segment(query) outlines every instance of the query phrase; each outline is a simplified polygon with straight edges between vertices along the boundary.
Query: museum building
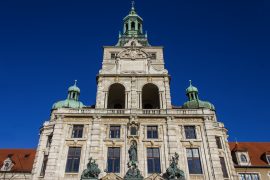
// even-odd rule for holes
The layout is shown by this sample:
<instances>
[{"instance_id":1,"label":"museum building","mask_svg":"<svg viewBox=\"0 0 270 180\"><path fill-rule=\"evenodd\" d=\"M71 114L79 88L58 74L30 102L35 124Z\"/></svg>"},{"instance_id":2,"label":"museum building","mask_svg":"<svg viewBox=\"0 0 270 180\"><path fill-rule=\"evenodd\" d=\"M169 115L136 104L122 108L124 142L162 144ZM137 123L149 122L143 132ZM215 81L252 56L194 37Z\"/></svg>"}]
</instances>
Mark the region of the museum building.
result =
<instances>
[{"instance_id":1,"label":"museum building","mask_svg":"<svg viewBox=\"0 0 270 180\"><path fill-rule=\"evenodd\" d=\"M80 179L88 168L95 167L97 176L89 173L84 176L96 176L103 179L109 178L114 179L119 179L131 177L150 179L176 178L183 179L234 179L236 175L227 138L227 131L222 123L217 120L214 106L209 102L201 100L198 95L198 89L190 83L186 91L187 101L180 107L175 107L171 104L170 85L170 76L164 66L163 46L152 46L148 40L147 35L143 30L143 19L137 14L133 5L129 13L123 20L123 32L119 34L119 38L117 44L113 46L104 46L102 67L97 76L97 88L96 103L94 107L87 107L79 100L80 90L76 83L68 89L67 99L55 103L52 108L50 120L46 122L40 130L40 138L32 171L33 179L44 179L48 180L65 179ZM173 172L179 172L176 176Z\"/></svg>"},{"instance_id":2,"label":"museum building","mask_svg":"<svg viewBox=\"0 0 270 180\"><path fill-rule=\"evenodd\" d=\"M133 5L129 13L123 20L123 30L119 35L117 44L113 46L104 46L102 67L97 76L96 106L86 106L79 99L81 92L76 81L74 85L68 88L67 98L54 104L52 108L50 119L44 123L40 131L40 137L33 164L31 179L58 180L101 179L171 179L202 180L238 179L227 137L227 131L222 122L217 119L214 105L209 102L200 99L198 89L190 83L186 90L187 101L180 107L176 107L171 104L170 85L170 76L164 66L163 46L151 46L147 36L143 29L143 20L137 13Z\"/></svg>"}]
</instances>

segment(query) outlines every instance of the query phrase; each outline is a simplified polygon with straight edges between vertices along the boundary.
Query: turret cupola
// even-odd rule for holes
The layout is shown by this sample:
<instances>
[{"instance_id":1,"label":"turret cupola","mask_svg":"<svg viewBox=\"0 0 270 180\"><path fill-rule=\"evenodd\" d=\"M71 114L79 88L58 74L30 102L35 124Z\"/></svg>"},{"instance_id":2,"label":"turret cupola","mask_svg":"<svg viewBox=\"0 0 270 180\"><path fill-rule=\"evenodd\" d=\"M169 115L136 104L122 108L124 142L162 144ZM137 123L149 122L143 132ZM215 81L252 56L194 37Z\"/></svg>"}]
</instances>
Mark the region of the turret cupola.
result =
<instances>
[{"instance_id":1,"label":"turret cupola","mask_svg":"<svg viewBox=\"0 0 270 180\"><path fill-rule=\"evenodd\" d=\"M214 105L207 101L203 101L199 99L198 93L198 89L194 86L193 87L192 82L190 79L190 84L188 88L186 90L186 94L188 98L188 101L184 103L183 108L190 109L194 109L207 108L205 109L215 110L215 109Z\"/></svg>"},{"instance_id":2,"label":"turret cupola","mask_svg":"<svg viewBox=\"0 0 270 180\"><path fill-rule=\"evenodd\" d=\"M198 100L199 99L198 96L198 89L192 85L192 81L190 79L189 83L190 81L190 85L186 90L186 94L189 100L189 101L194 100Z\"/></svg>"},{"instance_id":3,"label":"turret cupola","mask_svg":"<svg viewBox=\"0 0 270 180\"><path fill-rule=\"evenodd\" d=\"M52 108L52 109L65 108L81 108L86 106L81 102L79 100L80 90L78 86L77 88L77 81L76 79L74 85L69 87L68 90L68 95L66 100L59 101L55 103L54 104Z\"/></svg>"},{"instance_id":4,"label":"turret cupola","mask_svg":"<svg viewBox=\"0 0 270 180\"><path fill-rule=\"evenodd\" d=\"M123 32L119 32L119 40L117 44L117 46L124 46L130 39L134 38L138 40L138 42L145 46L149 46L147 39L147 34L143 32L143 20L137 13L135 9L135 3L136 2L132 1L132 5L131 9L129 13L123 20Z\"/></svg>"}]
</instances>

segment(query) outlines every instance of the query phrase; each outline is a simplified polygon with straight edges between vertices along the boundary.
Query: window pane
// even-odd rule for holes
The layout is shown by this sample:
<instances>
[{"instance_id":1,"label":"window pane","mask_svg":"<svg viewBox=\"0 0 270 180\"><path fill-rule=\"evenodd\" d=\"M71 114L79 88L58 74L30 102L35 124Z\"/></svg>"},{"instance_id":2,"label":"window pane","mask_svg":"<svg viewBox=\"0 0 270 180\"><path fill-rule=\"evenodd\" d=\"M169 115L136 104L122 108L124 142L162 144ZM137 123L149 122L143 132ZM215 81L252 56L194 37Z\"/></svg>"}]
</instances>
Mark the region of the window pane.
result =
<instances>
[{"instance_id":1,"label":"window pane","mask_svg":"<svg viewBox=\"0 0 270 180\"><path fill-rule=\"evenodd\" d=\"M153 173L154 172L153 167L154 163L153 165L153 160L152 159L148 159L147 161L148 165L148 173Z\"/></svg>"},{"instance_id":2,"label":"window pane","mask_svg":"<svg viewBox=\"0 0 270 180\"><path fill-rule=\"evenodd\" d=\"M116 173L120 172L120 148L118 147L114 148L108 148L108 155L107 166L108 172L112 172Z\"/></svg>"},{"instance_id":3,"label":"window pane","mask_svg":"<svg viewBox=\"0 0 270 180\"><path fill-rule=\"evenodd\" d=\"M154 165L155 169L155 172L160 173L160 159L159 158L155 158L154 161L154 163L155 167Z\"/></svg>"},{"instance_id":4,"label":"window pane","mask_svg":"<svg viewBox=\"0 0 270 180\"><path fill-rule=\"evenodd\" d=\"M70 147L68 153L67 161L66 166L66 172L78 172L79 168L80 160L81 148L79 147Z\"/></svg>"},{"instance_id":5,"label":"window pane","mask_svg":"<svg viewBox=\"0 0 270 180\"><path fill-rule=\"evenodd\" d=\"M81 125L74 125L73 127L72 134L72 138L82 138L83 132L83 127L85 126Z\"/></svg>"},{"instance_id":6,"label":"window pane","mask_svg":"<svg viewBox=\"0 0 270 180\"><path fill-rule=\"evenodd\" d=\"M120 138L120 126L110 126L110 138Z\"/></svg>"},{"instance_id":7,"label":"window pane","mask_svg":"<svg viewBox=\"0 0 270 180\"><path fill-rule=\"evenodd\" d=\"M214 137L216 138L216 143L218 148L221 149L222 149L221 140L222 139L218 136Z\"/></svg>"},{"instance_id":8,"label":"window pane","mask_svg":"<svg viewBox=\"0 0 270 180\"><path fill-rule=\"evenodd\" d=\"M189 171L190 174L202 174L202 170L201 163L200 159L199 150L195 148L190 148L186 150L187 154L187 158Z\"/></svg>"},{"instance_id":9,"label":"window pane","mask_svg":"<svg viewBox=\"0 0 270 180\"><path fill-rule=\"evenodd\" d=\"M159 148L147 148L147 161L148 173L160 173L160 159Z\"/></svg>"},{"instance_id":10,"label":"window pane","mask_svg":"<svg viewBox=\"0 0 270 180\"><path fill-rule=\"evenodd\" d=\"M224 157L220 157L220 161L222 169L223 175L223 177L228 178L228 174L226 166Z\"/></svg>"},{"instance_id":11,"label":"window pane","mask_svg":"<svg viewBox=\"0 0 270 180\"><path fill-rule=\"evenodd\" d=\"M196 139L196 135L195 126L185 126L184 129L185 129L185 133L186 139Z\"/></svg>"},{"instance_id":12,"label":"window pane","mask_svg":"<svg viewBox=\"0 0 270 180\"><path fill-rule=\"evenodd\" d=\"M131 127L131 135L137 135L137 128L135 127Z\"/></svg>"},{"instance_id":13,"label":"window pane","mask_svg":"<svg viewBox=\"0 0 270 180\"><path fill-rule=\"evenodd\" d=\"M44 176L45 174L47 163L48 159L48 155L44 155L43 163L42 166L40 174L40 176Z\"/></svg>"},{"instance_id":14,"label":"window pane","mask_svg":"<svg viewBox=\"0 0 270 180\"><path fill-rule=\"evenodd\" d=\"M157 126L147 126L147 138L151 138L149 139L154 138L156 138L154 139L158 138L158 130Z\"/></svg>"}]
</instances>

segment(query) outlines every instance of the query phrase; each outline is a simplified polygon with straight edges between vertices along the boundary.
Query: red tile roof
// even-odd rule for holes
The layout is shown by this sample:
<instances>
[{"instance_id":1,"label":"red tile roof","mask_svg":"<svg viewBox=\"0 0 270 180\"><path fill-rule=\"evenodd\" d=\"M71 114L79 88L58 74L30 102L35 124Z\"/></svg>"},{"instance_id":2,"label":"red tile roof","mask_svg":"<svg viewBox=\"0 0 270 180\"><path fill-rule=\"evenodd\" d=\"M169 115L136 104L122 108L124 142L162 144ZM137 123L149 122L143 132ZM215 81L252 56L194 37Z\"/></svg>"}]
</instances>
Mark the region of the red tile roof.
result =
<instances>
[{"instance_id":1,"label":"red tile roof","mask_svg":"<svg viewBox=\"0 0 270 180\"><path fill-rule=\"evenodd\" d=\"M16 172L31 172L35 156L36 150L34 149L0 149L0 170L3 165L4 160L9 156L11 156L12 162L13 160L14 165L11 171Z\"/></svg>"},{"instance_id":2,"label":"red tile roof","mask_svg":"<svg viewBox=\"0 0 270 180\"><path fill-rule=\"evenodd\" d=\"M269 165L265 159L264 160L265 153L269 153L270 149L270 142L239 142L237 143L233 142L229 142L229 145L232 152L237 151L247 151L249 155L251 163L251 166L269 166Z\"/></svg>"}]
</instances>

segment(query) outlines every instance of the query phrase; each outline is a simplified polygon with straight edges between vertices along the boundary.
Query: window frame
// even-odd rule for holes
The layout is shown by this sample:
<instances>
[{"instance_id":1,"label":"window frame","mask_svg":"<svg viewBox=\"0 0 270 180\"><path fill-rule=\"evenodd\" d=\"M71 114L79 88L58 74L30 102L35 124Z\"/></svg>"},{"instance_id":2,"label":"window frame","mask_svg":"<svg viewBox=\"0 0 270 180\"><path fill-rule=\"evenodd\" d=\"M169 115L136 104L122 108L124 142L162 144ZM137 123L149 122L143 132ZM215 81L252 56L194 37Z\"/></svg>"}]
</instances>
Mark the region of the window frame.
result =
<instances>
[{"instance_id":1,"label":"window frame","mask_svg":"<svg viewBox=\"0 0 270 180\"><path fill-rule=\"evenodd\" d=\"M119 147L108 147L107 150L107 172L110 173L120 173L121 169L121 148ZM119 155L117 156L115 156L115 150L118 149L119 153ZM110 171L109 167L110 161L111 160L112 160L112 164L111 165L113 166L110 166L112 169L112 171ZM110 156L110 150L111 148L113 152L113 156ZM118 159L118 163L117 161ZM117 166L118 164L118 168Z\"/></svg>"},{"instance_id":2,"label":"window frame","mask_svg":"<svg viewBox=\"0 0 270 180\"><path fill-rule=\"evenodd\" d=\"M215 138L218 150L219 149L223 149L221 137L219 136L215 136Z\"/></svg>"},{"instance_id":3,"label":"window frame","mask_svg":"<svg viewBox=\"0 0 270 180\"><path fill-rule=\"evenodd\" d=\"M72 128L72 131L71 138L77 138L75 139L79 138L83 138L84 132L84 125L80 124L74 124Z\"/></svg>"},{"instance_id":4,"label":"window frame","mask_svg":"<svg viewBox=\"0 0 270 180\"><path fill-rule=\"evenodd\" d=\"M228 170L226 165L226 161L224 157L218 157L220 158L220 162L223 175L224 178L229 178L229 175Z\"/></svg>"},{"instance_id":5,"label":"window frame","mask_svg":"<svg viewBox=\"0 0 270 180\"><path fill-rule=\"evenodd\" d=\"M40 176L43 177L45 176L45 174L47 166L48 159L48 155L44 155L43 158L42 164L40 172Z\"/></svg>"},{"instance_id":6,"label":"window frame","mask_svg":"<svg viewBox=\"0 0 270 180\"><path fill-rule=\"evenodd\" d=\"M197 139L197 137L196 126L194 125L185 125L184 127L185 139ZM190 133L191 128L193 131L192 138L190 135L191 131Z\"/></svg>"},{"instance_id":7,"label":"window frame","mask_svg":"<svg viewBox=\"0 0 270 180\"><path fill-rule=\"evenodd\" d=\"M146 131L147 139L158 139L159 137L158 133L159 129L158 131L158 126L156 125L149 125L146 127ZM154 129L152 128L156 128L156 132Z\"/></svg>"},{"instance_id":8,"label":"window frame","mask_svg":"<svg viewBox=\"0 0 270 180\"><path fill-rule=\"evenodd\" d=\"M65 173L78 173L80 168L80 161L81 157L82 149L81 147L69 147L68 150L67 158L66 163ZM74 150L74 152L70 152L72 151L73 148ZM79 150L79 152L76 152L76 150ZM78 165L78 167L75 166ZM72 167L69 167L70 166Z\"/></svg>"},{"instance_id":9,"label":"window frame","mask_svg":"<svg viewBox=\"0 0 270 180\"><path fill-rule=\"evenodd\" d=\"M202 165L201 156L199 148L186 148L186 152L187 162L189 173L190 174L194 175L203 174L203 169ZM194 149L195 150L197 150L198 157L195 157ZM189 157L188 153L189 149L191 151L191 155L193 156ZM199 165L199 167L195 167L197 166ZM198 168L200 169L195 169ZM194 172L197 171L199 172Z\"/></svg>"},{"instance_id":10,"label":"window frame","mask_svg":"<svg viewBox=\"0 0 270 180\"><path fill-rule=\"evenodd\" d=\"M161 173L161 160L160 151L160 147L147 147L146 150L146 154L147 170L148 174ZM158 156L155 156L154 150L158 150ZM149 156L148 151L151 150L152 152L152 156ZM158 162L158 166L155 165L157 165L156 163ZM151 165L150 163L151 161ZM152 168L151 166L152 164Z\"/></svg>"},{"instance_id":11,"label":"window frame","mask_svg":"<svg viewBox=\"0 0 270 180\"><path fill-rule=\"evenodd\" d=\"M121 125L110 125L109 130L109 138L112 139L120 139L121 137ZM120 128L118 129L119 130L113 128ZM117 132L118 131L118 134Z\"/></svg>"}]
</instances>

